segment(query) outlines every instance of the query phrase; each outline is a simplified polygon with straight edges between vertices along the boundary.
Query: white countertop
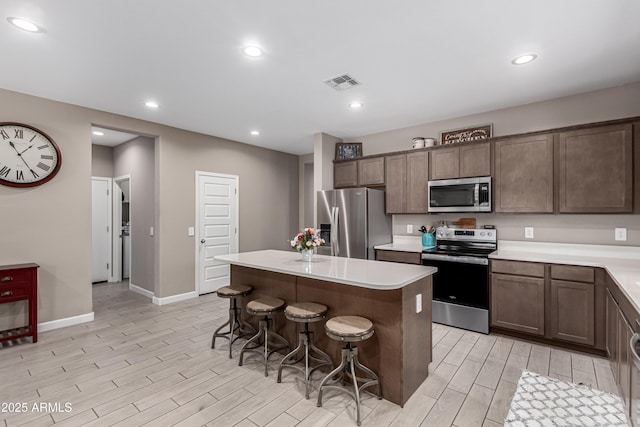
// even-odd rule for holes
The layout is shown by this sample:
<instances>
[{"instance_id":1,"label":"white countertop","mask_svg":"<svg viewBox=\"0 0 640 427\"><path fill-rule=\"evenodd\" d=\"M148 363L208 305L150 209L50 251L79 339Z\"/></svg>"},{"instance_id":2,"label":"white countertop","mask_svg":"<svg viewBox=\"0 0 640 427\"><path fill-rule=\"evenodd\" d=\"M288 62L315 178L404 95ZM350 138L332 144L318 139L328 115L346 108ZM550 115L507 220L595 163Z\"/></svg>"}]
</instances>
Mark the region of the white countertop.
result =
<instances>
[{"instance_id":1,"label":"white countertop","mask_svg":"<svg viewBox=\"0 0 640 427\"><path fill-rule=\"evenodd\" d=\"M374 249L383 250L388 250L404 252L408 252L421 253L424 247L422 245L422 238L419 236L407 236L393 235L393 243L374 246Z\"/></svg>"},{"instance_id":2,"label":"white countertop","mask_svg":"<svg viewBox=\"0 0 640 427\"><path fill-rule=\"evenodd\" d=\"M262 250L235 254L216 256L214 259L236 265L321 280L379 290L389 290L398 289L437 272L436 268L425 266L338 257L314 254L311 262L302 261L301 256L297 251Z\"/></svg>"},{"instance_id":3,"label":"white countertop","mask_svg":"<svg viewBox=\"0 0 640 427\"><path fill-rule=\"evenodd\" d=\"M579 265L604 268L619 286L638 312L640 312L640 247L572 244L505 241L498 241L498 250L488 256L492 259L497 259L562 264Z\"/></svg>"}]
</instances>

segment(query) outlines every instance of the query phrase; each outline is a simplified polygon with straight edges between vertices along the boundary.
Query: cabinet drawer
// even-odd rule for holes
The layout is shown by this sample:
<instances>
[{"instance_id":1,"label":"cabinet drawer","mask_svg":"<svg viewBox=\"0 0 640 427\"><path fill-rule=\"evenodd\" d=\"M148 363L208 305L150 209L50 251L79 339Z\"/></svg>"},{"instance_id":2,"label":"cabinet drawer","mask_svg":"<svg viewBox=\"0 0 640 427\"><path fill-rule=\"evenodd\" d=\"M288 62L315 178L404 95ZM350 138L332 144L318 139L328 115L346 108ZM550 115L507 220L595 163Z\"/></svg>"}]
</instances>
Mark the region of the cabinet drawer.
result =
<instances>
[{"instance_id":1,"label":"cabinet drawer","mask_svg":"<svg viewBox=\"0 0 640 427\"><path fill-rule=\"evenodd\" d=\"M386 250L376 250L376 260L381 261L386 261L403 263L414 264L422 264L421 253L405 252Z\"/></svg>"},{"instance_id":2,"label":"cabinet drawer","mask_svg":"<svg viewBox=\"0 0 640 427\"><path fill-rule=\"evenodd\" d=\"M594 268L590 267L560 265L559 265L551 265L551 278L560 280L581 282L590 283L594 283L595 279L595 275Z\"/></svg>"},{"instance_id":3,"label":"cabinet drawer","mask_svg":"<svg viewBox=\"0 0 640 427\"><path fill-rule=\"evenodd\" d=\"M539 277L543 278L545 275L545 269L544 264L540 263L496 260L491 260L491 271L494 273L499 273L524 276Z\"/></svg>"},{"instance_id":4,"label":"cabinet drawer","mask_svg":"<svg viewBox=\"0 0 640 427\"><path fill-rule=\"evenodd\" d=\"M27 298L29 295L29 286L26 284L22 284L19 285L0 286L0 304L4 300L19 298Z\"/></svg>"},{"instance_id":5,"label":"cabinet drawer","mask_svg":"<svg viewBox=\"0 0 640 427\"><path fill-rule=\"evenodd\" d=\"M0 286L5 285L14 284L20 282L29 282L31 279L31 271L23 269L24 270L4 270L0 271Z\"/></svg>"}]
</instances>

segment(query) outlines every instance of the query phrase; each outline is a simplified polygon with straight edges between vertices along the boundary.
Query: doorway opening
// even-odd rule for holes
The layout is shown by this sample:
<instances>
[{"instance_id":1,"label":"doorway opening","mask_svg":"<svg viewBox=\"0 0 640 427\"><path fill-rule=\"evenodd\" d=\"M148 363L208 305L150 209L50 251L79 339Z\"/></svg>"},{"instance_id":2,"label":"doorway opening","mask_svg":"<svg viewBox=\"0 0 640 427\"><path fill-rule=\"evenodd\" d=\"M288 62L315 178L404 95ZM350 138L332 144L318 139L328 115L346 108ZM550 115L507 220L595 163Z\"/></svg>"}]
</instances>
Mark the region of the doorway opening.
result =
<instances>
[{"instance_id":1,"label":"doorway opening","mask_svg":"<svg viewBox=\"0 0 640 427\"><path fill-rule=\"evenodd\" d=\"M130 132L124 132L92 125L92 175L107 176L111 181L110 194L110 232L108 238L110 247L109 252L109 274L108 281L150 298L154 297L155 279L154 275L155 243L153 232L155 225L155 138Z\"/></svg>"}]
</instances>

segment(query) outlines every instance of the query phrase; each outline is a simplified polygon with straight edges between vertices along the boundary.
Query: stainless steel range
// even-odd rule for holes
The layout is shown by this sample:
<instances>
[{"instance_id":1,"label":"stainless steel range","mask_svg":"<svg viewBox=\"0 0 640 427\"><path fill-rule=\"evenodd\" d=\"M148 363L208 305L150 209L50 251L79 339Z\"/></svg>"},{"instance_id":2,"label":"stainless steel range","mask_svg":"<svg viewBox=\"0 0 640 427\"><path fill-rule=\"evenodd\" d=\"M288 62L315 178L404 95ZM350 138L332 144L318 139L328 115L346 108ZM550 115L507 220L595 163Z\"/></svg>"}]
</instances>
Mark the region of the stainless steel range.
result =
<instances>
[{"instance_id":1,"label":"stainless steel range","mask_svg":"<svg viewBox=\"0 0 640 427\"><path fill-rule=\"evenodd\" d=\"M422 255L422 264L435 267L439 270L433 277L433 322L454 326L487 334L489 330L489 262L488 255L497 249L497 233L495 229L457 229L438 227L436 231L436 244L434 248L424 249Z\"/></svg>"}]
</instances>

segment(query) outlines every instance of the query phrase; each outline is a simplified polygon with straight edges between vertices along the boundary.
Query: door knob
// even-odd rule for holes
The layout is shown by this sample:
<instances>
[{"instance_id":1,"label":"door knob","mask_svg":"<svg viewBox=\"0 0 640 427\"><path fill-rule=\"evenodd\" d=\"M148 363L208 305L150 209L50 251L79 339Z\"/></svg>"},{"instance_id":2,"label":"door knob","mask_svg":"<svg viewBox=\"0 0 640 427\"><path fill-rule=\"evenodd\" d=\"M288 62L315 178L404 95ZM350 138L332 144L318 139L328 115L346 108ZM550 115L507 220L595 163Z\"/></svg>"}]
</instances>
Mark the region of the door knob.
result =
<instances>
[{"instance_id":1,"label":"door knob","mask_svg":"<svg viewBox=\"0 0 640 427\"><path fill-rule=\"evenodd\" d=\"M200 243L201 242L203 244L206 242L205 239L201 239Z\"/></svg>"}]
</instances>

